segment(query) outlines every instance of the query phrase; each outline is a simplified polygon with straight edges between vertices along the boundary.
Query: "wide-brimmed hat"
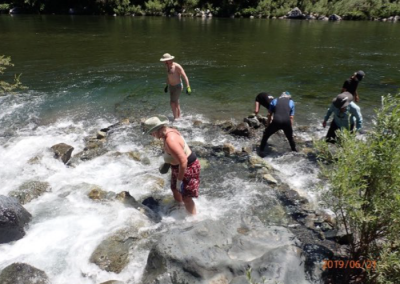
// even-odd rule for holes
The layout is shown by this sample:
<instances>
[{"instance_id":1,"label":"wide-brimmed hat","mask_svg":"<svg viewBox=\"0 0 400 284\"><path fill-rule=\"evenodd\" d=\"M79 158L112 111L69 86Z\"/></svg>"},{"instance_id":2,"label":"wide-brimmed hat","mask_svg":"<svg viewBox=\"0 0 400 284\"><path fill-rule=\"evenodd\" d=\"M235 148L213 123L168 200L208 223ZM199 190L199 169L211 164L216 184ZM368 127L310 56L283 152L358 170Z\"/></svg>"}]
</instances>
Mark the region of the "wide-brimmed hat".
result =
<instances>
[{"instance_id":1,"label":"wide-brimmed hat","mask_svg":"<svg viewBox=\"0 0 400 284\"><path fill-rule=\"evenodd\" d=\"M169 119L165 116L163 115L159 115L147 119L143 124L144 132L144 134L150 134L163 126L168 124L169 123Z\"/></svg>"},{"instance_id":2,"label":"wide-brimmed hat","mask_svg":"<svg viewBox=\"0 0 400 284\"><path fill-rule=\"evenodd\" d=\"M347 92L342 92L344 93L339 94L332 102L335 107L340 109L341 108L346 107L350 104L353 99L353 95L351 93Z\"/></svg>"},{"instance_id":3,"label":"wide-brimmed hat","mask_svg":"<svg viewBox=\"0 0 400 284\"><path fill-rule=\"evenodd\" d=\"M175 57L168 53L165 53L160 60L160 61L164 61L173 60Z\"/></svg>"}]
</instances>

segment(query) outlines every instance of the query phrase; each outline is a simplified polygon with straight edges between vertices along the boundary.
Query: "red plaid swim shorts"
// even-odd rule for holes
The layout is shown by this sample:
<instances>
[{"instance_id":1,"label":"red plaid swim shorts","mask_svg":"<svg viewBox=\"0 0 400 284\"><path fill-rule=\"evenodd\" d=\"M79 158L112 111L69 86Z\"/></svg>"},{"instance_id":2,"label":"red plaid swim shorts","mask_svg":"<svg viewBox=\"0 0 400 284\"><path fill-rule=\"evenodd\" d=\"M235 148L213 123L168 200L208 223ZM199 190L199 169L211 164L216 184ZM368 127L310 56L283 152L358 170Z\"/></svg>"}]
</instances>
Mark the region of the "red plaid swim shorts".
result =
<instances>
[{"instance_id":1,"label":"red plaid swim shorts","mask_svg":"<svg viewBox=\"0 0 400 284\"><path fill-rule=\"evenodd\" d=\"M183 184L183 192L182 196L184 197L188 196L189 197L193 197L197 198L199 193L200 175L200 171L201 167L199 162L197 158L192 164L188 165L185 173L184 176L182 184ZM174 166L175 165L171 166L171 189L174 190L176 189L177 178L179 171L179 167L178 165Z\"/></svg>"}]
</instances>

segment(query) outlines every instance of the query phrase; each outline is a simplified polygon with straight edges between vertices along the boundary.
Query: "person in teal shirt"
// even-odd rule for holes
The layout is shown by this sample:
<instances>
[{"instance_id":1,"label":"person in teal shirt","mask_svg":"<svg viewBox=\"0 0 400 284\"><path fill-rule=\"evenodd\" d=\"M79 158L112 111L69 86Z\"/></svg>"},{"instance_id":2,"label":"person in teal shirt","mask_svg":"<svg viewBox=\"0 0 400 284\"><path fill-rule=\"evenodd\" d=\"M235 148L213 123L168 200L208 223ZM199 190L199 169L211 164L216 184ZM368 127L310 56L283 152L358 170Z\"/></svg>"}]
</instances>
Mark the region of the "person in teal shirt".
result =
<instances>
[{"instance_id":1,"label":"person in teal shirt","mask_svg":"<svg viewBox=\"0 0 400 284\"><path fill-rule=\"evenodd\" d=\"M353 97L351 93L347 92L343 92L333 99L332 103L327 112L322 124L325 129L329 117L333 114L333 119L331 123L330 127L326 136L326 141L334 143L337 137L336 132L339 129L345 129L354 131L354 125L357 132L362 128L362 116L360 108L353 101Z\"/></svg>"}]
</instances>

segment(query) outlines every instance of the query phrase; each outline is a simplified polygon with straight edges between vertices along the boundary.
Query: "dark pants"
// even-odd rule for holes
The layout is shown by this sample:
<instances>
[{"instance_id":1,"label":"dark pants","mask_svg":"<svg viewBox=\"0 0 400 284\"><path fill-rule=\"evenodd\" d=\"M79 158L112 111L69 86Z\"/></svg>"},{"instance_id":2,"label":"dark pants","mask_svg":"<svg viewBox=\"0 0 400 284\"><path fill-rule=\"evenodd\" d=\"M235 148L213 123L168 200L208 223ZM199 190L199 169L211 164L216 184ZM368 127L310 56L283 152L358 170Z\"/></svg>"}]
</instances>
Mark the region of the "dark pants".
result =
<instances>
[{"instance_id":1,"label":"dark pants","mask_svg":"<svg viewBox=\"0 0 400 284\"><path fill-rule=\"evenodd\" d=\"M292 126L290 121L288 122L277 122L273 120L271 124L265 129L261 142L260 149L261 153L264 150L268 140L270 136L277 132L279 130L283 130L285 135L289 142L292 151L297 151L296 148L295 142L293 136L293 131Z\"/></svg>"},{"instance_id":2,"label":"dark pants","mask_svg":"<svg viewBox=\"0 0 400 284\"><path fill-rule=\"evenodd\" d=\"M335 143L337 141L337 137L336 132L339 128L336 124L334 120L332 120L330 127L326 136L326 142ZM350 130L353 134L354 130L355 126L356 125L352 124L350 126Z\"/></svg>"}]
</instances>

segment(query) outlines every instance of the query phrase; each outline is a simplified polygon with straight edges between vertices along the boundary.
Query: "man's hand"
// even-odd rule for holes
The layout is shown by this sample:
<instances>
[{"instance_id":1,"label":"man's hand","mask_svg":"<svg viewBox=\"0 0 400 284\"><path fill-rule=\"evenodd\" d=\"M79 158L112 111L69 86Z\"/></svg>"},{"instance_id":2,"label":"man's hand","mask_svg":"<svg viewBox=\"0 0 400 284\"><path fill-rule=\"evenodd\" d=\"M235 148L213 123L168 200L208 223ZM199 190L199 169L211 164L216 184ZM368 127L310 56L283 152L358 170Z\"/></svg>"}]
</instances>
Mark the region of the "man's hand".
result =
<instances>
[{"instance_id":1,"label":"man's hand","mask_svg":"<svg viewBox=\"0 0 400 284\"><path fill-rule=\"evenodd\" d=\"M164 89L164 92L167 93L168 91L168 84L167 84Z\"/></svg>"},{"instance_id":2,"label":"man's hand","mask_svg":"<svg viewBox=\"0 0 400 284\"><path fill-rule=\"evenodd\" d=\"M191 95L191 89L189 85L186 90L186 93L189 95Z\"/></svg>"},{"instance_id":3,"label":"man's hand","mask_svg":"<svg viewBox=\"0 0 400 284\"><path fill-rule=\"evenodd\" d=\"M183 181L178 179L176 185L176 190L181 194L183 194Z\"/></svg>"},{"instance_id":4,"label":"man's hand","mask_svg":"<svg viewBox=\"0 0 400 284\"><path fill-rule=\"evenodd\" d=\"M323 121L322 125L325 129L326 125L326 121Z\"/></svg>"}]
</instances>

